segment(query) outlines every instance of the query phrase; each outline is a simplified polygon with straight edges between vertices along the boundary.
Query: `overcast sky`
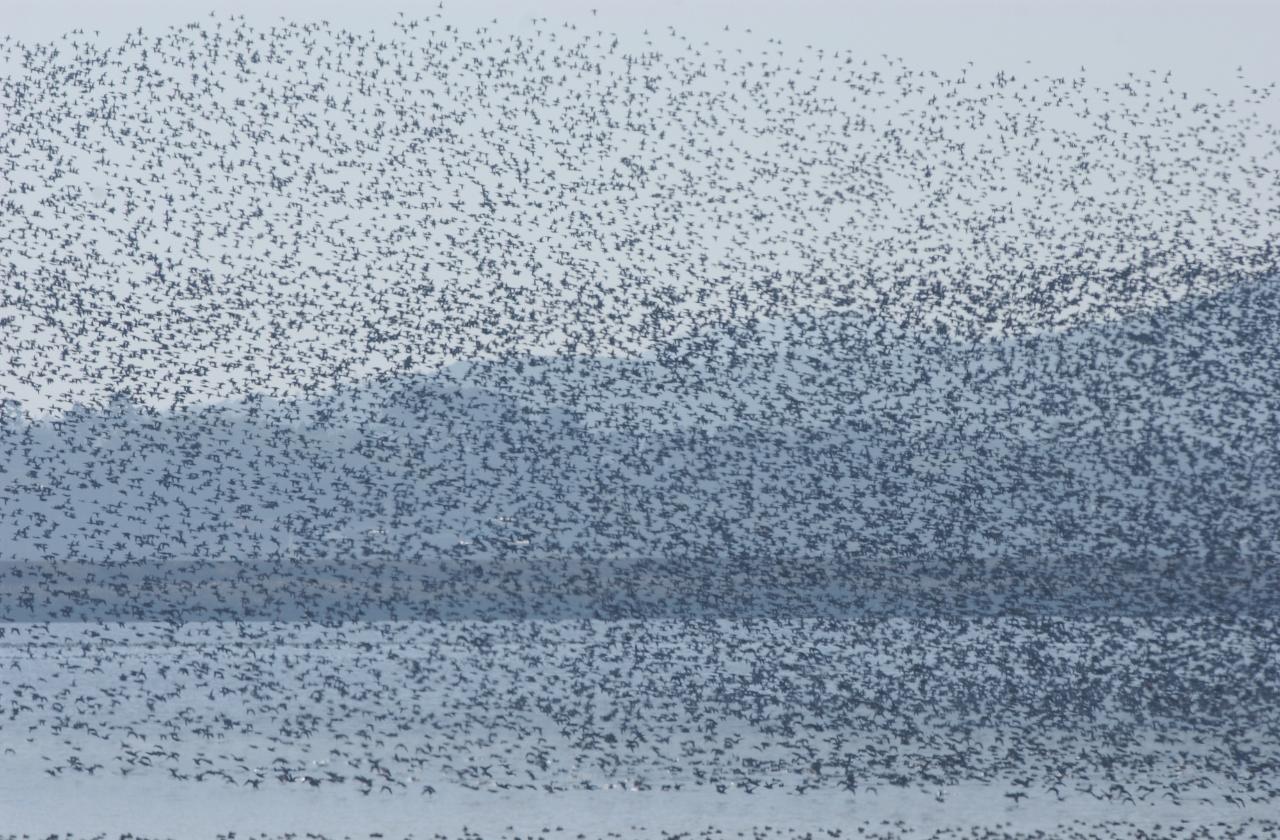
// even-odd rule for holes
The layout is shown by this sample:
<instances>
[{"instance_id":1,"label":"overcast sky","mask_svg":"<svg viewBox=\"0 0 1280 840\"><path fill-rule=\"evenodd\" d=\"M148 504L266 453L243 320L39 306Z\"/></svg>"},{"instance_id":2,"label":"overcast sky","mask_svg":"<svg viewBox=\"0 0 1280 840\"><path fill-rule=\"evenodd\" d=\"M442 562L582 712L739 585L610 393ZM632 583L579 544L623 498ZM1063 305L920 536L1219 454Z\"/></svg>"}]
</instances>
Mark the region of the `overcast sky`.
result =
<instances>
[{"instance_id":1,"label":"overcast sky","mask_svg":"<svg viewBox=\"0 0 1280 840\"><path fill-rule=\"evenodd\" d=\"M1280 3L1270 0L819 0L528 0L446 0L443 7L452 22L545 15L621 32L673 24L688 35L751 27L757 35L782 37L783 43L896 54L918 67L951 68L968 60L1006 66L1032 59L1038 72L1076 72L1082 63L1101 75L1151 69L1173 70L1184 85L1230 85L1239 66L1254 84L1280 80ZM105 34L139 26L150 28L187 22L212 10L265 22L281 15L296 19L319 18L363 30L392 19L399 10L420 17L436 12L440 0L60 0L5 0L0 31L22 39L50 39L75 26L101 30Z\"/></svg>"},{"instance_id":2,"label":"overcast sky","mask_svg":"<svg viewBox=\"0 0 1280 840\"><path fill-rule=\"evenodd\" d=\"M1172 86L1185 92L1210 87L1232 102L1227 111L1261 111L1262 123L1280 124L1280 96L1242 96L1244 85L1264 86L1280 80L1280 50L1273 49L1280 26L1280 0L1023 0L785 0L443 0L223 0L0 0L0 35L28 41L57 39L76 28L100 31L99 44L117 44L126 31L142 28L151 34L216 14L243 14L252 26L269 27L282 16L293 21L323 20L352 30L390 32L399 12L421 19L443 11L443 22L465 29L498 18L503 32L533 25L534 16L572 22L582 32L617 33L629 47L643 43L648 28L658 49L670 49L672 41L663 30L670 26L697 43L705 38L715 47L780 51L772 39L781 39L783 61L802 60L807 46L903 59L909 68L951 73L973 60L979 77L991 78L997 69L1048 77L1087 76L1091 84L1110 85L1123 81L1126 73L1172 72ZM106 369L67 385L67 394L17 382L0 370L0 392L18 396L29 408L53 406L87 380L98 392L119 374ZM28 341L32 364L43 365L50 348L32 333L43 321L32 313L14 313L3 342ZM94 164L86 161L77 172L93 200L102 200ZM236 316L251 347L264 327L242 312ZM419 346L413 356L418 367L444 363ZM538 351L559 352L564 336L553 331ZM137 278L124 270L97 283L132 284ZM144 373L158 381L177 382L181 378L168 369ZM308 320L293 338L310 340L320 334ZM584 259L599 257L576 242L570 250ZM1223 212L1224 224L1236 231L1239 213ZM848 238L848 219L835 219ZM1275 135L1250 131L1264 143ZM356 370L353 376L377 372L377 368ZM155 306L180 306L167 298ZM37 202L45 196L33 191L28 198ZM346 346L335 337L335 354ZM909 194L899 203L912 207ZM707 308L722 305L710 297ZM400 365L383 358L378 365Z\"/></svg>"}]
</instances>

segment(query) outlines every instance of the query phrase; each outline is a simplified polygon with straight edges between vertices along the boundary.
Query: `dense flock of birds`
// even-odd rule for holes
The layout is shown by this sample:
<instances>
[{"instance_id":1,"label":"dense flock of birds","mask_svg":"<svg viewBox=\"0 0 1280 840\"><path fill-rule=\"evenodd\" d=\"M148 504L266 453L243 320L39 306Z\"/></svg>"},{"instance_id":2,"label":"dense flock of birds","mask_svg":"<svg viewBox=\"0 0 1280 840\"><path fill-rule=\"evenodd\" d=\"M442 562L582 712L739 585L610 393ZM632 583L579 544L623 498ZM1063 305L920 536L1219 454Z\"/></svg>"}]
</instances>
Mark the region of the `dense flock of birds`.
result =
<instances>
[{"instance_id":1,"label":"dense flock of birds","mask_svg":"<svg viewBox=\"0 0 1280 840\"><path fill-rule=\"evenodd\" d=\"M973 781L1002 785L1008 806L1030 796L1142 805L1187 803L1260 808L1277 799L1276 701L1277 651L1274 620L887 619L778 620L491 621L391 622L323 627L290 623L103 624L87 635L77 623L11 626L2 644L8 754L50 778L139 774L256 789L264 785L350 786L364 795L433 794L448 784L492 792L598 790L804 793L829 787L850 793L921 790L940 801Z\"/></svg>"},{"instance_id":2,"label":"dense flock of birds","mask_svg":"<svg viewBox=\"0 0 1280 840\"><path fill-rule=\"evenodd\" d=\"M1280 799L1280 249L1280 135L1267 119L1276 85L1240 82L1238 93L1185 90L1160 70L1105 81L963 67L950 74L732 32L701 44L672 29L615 35L536 17L464 31L440 15L356 33L325 24L217 18L112 42L78 29L51 43L0 42L0 776L52 785L98 776L266 791L282 786L352 790L369 802L458 788L493 792L656 791L742 796L838 790L857 798L923 790L944 807L979 784L1015 818L1031 807L1228 808L1240 817L1151 836L1249 836ZM833 818L830 836L893 837L910 827ZM1130 823L1062 825L1058 836L1127 835ZM932 836L1032 837L1012 824ZM803 836L759 827L736 836Z\"/></svg>"},{"instance_id":3,"label":"dense flock of birds","mask_svg":"<svg viewBox=\"0 0 1280 840\"><path fill-rule=\"evenodd\" d=\"M967 831L942 830L926 833L912 832L903 820L868 822L854 829L818 831L790 831L784 827L764 826L747 831L727 832L713 828L680 832L660 831L645 835L643 826L630 827L627 833L612 831L599 835L600 840L624 840L639 836L652 837L656 840L844 840L902 840L905 836L918 840L1048 840L1045 832L1025 832L1007 828L995 828ZM1272 836L1280 826L1275 821L1258 819L1245 826L1226 823L1190 828L1179 824L1156 826L1150 832L1121 823L1078 820L1051 835L1058 840L1112 840L1117 837L1132 840L1162 840L1171 836L1183 840L1235 840ZM496 835L467 830L456 836L459 840L587 840L587 835L568 832L558 826L526 835L511 829ZM216 840L336 840L338 836L298 832L279 835L261 834L250 835L216 834ZM109 834L72 835L35 838L28 835L9 835L3 840L109 840ZM418 832L405 835L406 840L453 840L448 834ZM384 835L376 831L368 835L342 835L341 840L376 840ZM120 840L160 840L146 835L127 834Z\"/></svg>"}]
</instances>

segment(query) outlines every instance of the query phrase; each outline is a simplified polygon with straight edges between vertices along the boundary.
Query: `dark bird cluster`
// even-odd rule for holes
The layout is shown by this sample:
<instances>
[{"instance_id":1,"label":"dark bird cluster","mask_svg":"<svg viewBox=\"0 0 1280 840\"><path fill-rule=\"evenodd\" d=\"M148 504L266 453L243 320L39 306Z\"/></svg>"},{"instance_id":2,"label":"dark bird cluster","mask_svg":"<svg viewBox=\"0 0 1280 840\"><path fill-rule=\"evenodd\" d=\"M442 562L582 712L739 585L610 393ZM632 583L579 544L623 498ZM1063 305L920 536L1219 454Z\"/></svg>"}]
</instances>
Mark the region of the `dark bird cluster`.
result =
<instances>
[{"instance_id":1,"label":"dark bird cluster","mask_svg":"<svg viewBox=\"0 0 1280 840\"><path fill-rule=\"evenodd\" d=\"M78 30L47 44L0 41L0 742L0 779L151 796L201 783L246 798L321 790L386 809L486 792L509 804L593 792L702 803L719 797L830 809L832 832L812 834L739 823L738 837L894 837L903 826L841 819L841 802L984 803L991 818L1060 814L1056 836L1123 836L1143 819L1195 821L1214 837L1257 830L1280 796L1280 180L1270 84L1223 93L1183 90L1158 70L1114 80L916 69L893 57L688 38L674 29L617 35L544 20L464 31L439 15L359 33L317 23L216 18L108 43ZM964 837L1039 836L988 822ZM1115 819L1072 824L1073 809Z\"/></svg>"}]
</instances>

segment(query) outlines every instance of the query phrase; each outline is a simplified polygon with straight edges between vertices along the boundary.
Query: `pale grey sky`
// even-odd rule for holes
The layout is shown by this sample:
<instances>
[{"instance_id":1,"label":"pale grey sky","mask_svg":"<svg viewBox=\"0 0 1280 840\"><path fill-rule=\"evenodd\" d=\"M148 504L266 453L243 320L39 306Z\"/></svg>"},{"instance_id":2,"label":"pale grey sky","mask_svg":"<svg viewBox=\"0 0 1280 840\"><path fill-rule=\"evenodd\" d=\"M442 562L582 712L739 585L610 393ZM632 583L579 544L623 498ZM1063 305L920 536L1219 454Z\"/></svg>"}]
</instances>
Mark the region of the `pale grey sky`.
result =
<instances>
[{"instance_id":1,"label":"pale grey sky","mask_svg":"<svg viewBox=\"0 0 1280 840\"><path fill-rule=\"evenodd\" d=\"M1270 0L784 0L445 0L444 8L452 22L541 15L619 31L674 25L687 35L751 27L762 39L777 36L790 47L804 44L901 56L917 67L948 69L971 59L981 64L1011 66L1031 59L1039 72L1075 73L1082 62L1101 75L1152 69L1172 70L1183 85L1230 85L1239 66L1254 83L1280 80L1280 52L1275 43L1280 27L1280 4ZM76 26L109 32L142 26L149 28L188 22L213 10L265 22L281 15L296 19L321 18L359 30L385 23L400 11L419 17L436 12L440 0L60 0L5 0L0 32L24 39L48 39Z\"/></svg>"},{"instance_id":2,"label":"pale grey sky","mask_svg":"<svg viewBox=\"0 0 1280 840\"><path fill-rule=\"evenodd\" d=\"M498 17L501 31L532 29L534 15L551 19L536 29L553 29L570 20L582 34L617 33L629 51L644 46L648 29L657 51L682 51L686 45L666 33L668 25L697 46L705 39L728 53L768 50L771 61L803 61L808 48L860 53L882 68L881 54L901 59L916 72L934 69L950 77L972 59L975 79L991 79L999 69L1031 77L1087 78L1090 85L1115 86L1128 73L1173 72L1170 88L1185 92L1212 88L1233 120L1246 114L1260 119L1252 126L1244 124L1250 142L1267 145L1267 149L1241 148L1236 157L1275 171L1274 134L1256 129L1256 124L1280 125L1280 96L1246 94L1245 85L1264 86L1280 79L1280 51L1267 50L1280 21L1280 3L1257 0L1222 0L1212 4L1182 0L1023 0L973 0L949 2L942 0L787 0L632 0L443 0L444 22L466 30ZM214 10L221 16L243 13L249 26L267 29L282 16L292 21L324 20L351 30L388 32L401 9L411 18L437 14L441 0L363 0L359 3L317 0L1 0L0 41L9 35L23 41L55 39L76 28L99 32L98 44L117 45L126 31L141 28L154 35L165 28L202 19ZM829 271L867 277L865 304L898 281L901 271L870 252L868 243L881 242L899 219L892 214L901 211L909 222L928 196L902 178L884 183L898 191L874 213L862 213L856 206L805 220L806 240L844 243L822 252ZM259 286L251 303L226 308L221 353L247 362L237 375L212 369L196 381L191 373L176 374L173 359L161 364L161 355L137 354L141 335L130 335L139 377L148 383L194 383L200 400L229 398L271 378L272 357L261 351L261 336L271 323L272 306L283 306L268 286ZM118 370L98 367L91 374L80 355L70 355L71 371L59 384L37 386L14 378L12 372L46 368L63 339L41 333L48 325L33 311L0 312L0 347L22 346L22 360L9 372L0 371L0 392L17 397L32 411L95 399L118 384ZM1215 241L1275 241L1275 191L1237 166L1229 189L1217 189L1209 198L1198 188L1185 192L1194 227L1164 227L1162 235L1200 237L1180 244L1209 264ZM114 259L119 233L96 223L83 233L98 250L85 263L94 266L93 285L118 288L135 312L147 319L168 312L191 314L186 307L199 305L176 294L135 300L127 294L147 266ZM72 174L60 175L82 186L89 201L104 202L112 186L140 166L169 184L180 184L179 159L163 155L134 161L131 147L110 143L115 169L99 166L100 157L84 157ZM6 192L4 177L19 174L36 188L11 197L35 213L48 188L40 178L49 157L37 147L18 144L21 165L0 173L0 193ZM222 282L254 274L254 255L241 243L232 254L215 253L219 245L206 241L201 255L189 255L187 264L208 266ZM1092 239L1094 218L1072 228L1066 210L1055 210L1054 224L1063 223L1058 237L1028 238L1015 226L1001 234L1033 261L1070 238L1072 229ZM356 289L342 316L366 315L375 320L382 308L376 291L400 275L367 254L361 258L378 279ZM176 233L159 233L146 247L183 253L184 234L199 228L203 210L195 194L179 202ZM327 213L340 239L362 236L354 227L387 209L344 205L309 210L318 217ZM412 368L425 370L470 356L405 336L399 351L412 346ZM355 378L403 368L403 355L376 355L359 343L354 352L359 364L345 375ZM53 242L46 251L26 246L5 256L35 276L41 266L66 255L70 246ZM1149 156L1158 163L1184 152L1186 120L1168 122L1155 139L1162 150ZM531 336L520 346L523 351L555 354L564 352L566 326ZM1045 121L1060 120L1075 136L1091 137L1089 122L1070 109L1036 108ZM1088 286L1074 299L1092 301L1098 311L1063 310L1063 317L1082 318L1113 311L1104 289ZM1035 148L1014 145L1002 158L1006 170L987 172L987 182L1010 178ZM605 262L606 256L589 238L557 243L577 260ZM1018 200L1020 211L1059 199L1053 179L1040 179L1039 187ZM712 283L696 300L699 311L722 311L728 286ZM309 314L291 336L297 342L324 339L326 322ZM79 93L55 85L45 92L41 108L62 108ZM483 276L464 273L451 277L452 286L478 289L475 300L486 301ZM731 235L721 240L706 235L698 247L715 262L730 247ZM1111 191L1094 197L1113 212L1124 199L1103 179L1089 189ZM745 129L733 135L741 150L768 151L768 144ZM493 114L472 112L463 135L477 138ZM798 251L770 258L772 269L802 268ZM823 286L815 285L796 301L818 308L828 296ZM327 350L341 357L352 351L336 332L323 342ZM534 164L551 172L560 165L553 152L533 154ZM338 258L319 244L307 258L319 266ZM973 270L974 253L958 248L953 254L967 272ZM523 243L528 230L485 223ZM630 320L643 317L630 301L620 298L620 313ZM177 318L173 322L200 333L208 312L201 319ZM558 256L531 245L541 263L557 264ZM1269 214L1265 223L1249 226L1248 210ZM754 196L767 201L770 187L762 182L753 184ZM1185 177L1185 170L1169 165L1161 172L1166 178ZM741 156L741 179L749 181L751 156ZM1014 201L992 191L981 201L1002 204ZM565 301L542 301L550 311L567 312ZM254 148L261 155L283 152L259 141ZM898 114L885 107L872 121L897 119ZM478 202L479 181L467 185L473 204ZM971 139L973 149L982 146L986 126ZM598 281L611 287L622 280L610 274ZM1126 266L1131 254L1117 250L1115 259ZM779 229L761 227L756 233L783 236ZM969 204L951 206L948 212L970 212ZM108 341L99 335L92 352L101 351ZM195 349L185 357L184 365L206 351ZM165 342L170 346L201 347L200 343ZM162 404L172 395L162 388L157 399ZM7 116L0 108L0 140ZM1160 303L1154 284L1149 305ZM0 55L21 56L18 50L0 50ZM648 349L646 345L626 348L634 354ZM951 318L959 309L939 308ZM959 125L948 136L961 139ZM1221 221L1225 234L1209 221ZM473 305L453 300L452 307Z\"/></svg>"}]
</instances>

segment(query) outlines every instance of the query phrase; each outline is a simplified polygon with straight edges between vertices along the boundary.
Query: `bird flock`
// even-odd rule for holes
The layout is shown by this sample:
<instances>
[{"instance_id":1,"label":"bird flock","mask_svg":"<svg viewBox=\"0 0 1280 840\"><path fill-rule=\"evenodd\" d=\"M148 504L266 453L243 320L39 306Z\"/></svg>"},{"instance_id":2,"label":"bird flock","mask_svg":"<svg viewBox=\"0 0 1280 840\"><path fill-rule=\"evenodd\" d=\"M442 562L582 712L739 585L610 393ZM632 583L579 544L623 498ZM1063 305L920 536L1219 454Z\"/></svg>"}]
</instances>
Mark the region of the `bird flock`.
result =
<instances>
[{"instance_id":1,"label":"bird flock","mask_svg":"<svg viewBox=\"0 0 1280 840\"><path fill-rule=\"evenodd\" d=\"M1189 90L1158 68L1111 79L1038 75L1034 68L920 70L895 57L819 49L735 31L699 42L668 26L617 34L535 16L464 29L437 13L355 32L326 23L223 16L113 40L77 29L47 44L0 40L0 831L67 831L23 802L64 791L68 801L164 801L195 785L228 803L306 801L324 836L370 836L358 820L405 809L399 836L892 837L1269 836L1280 788L1280 135L1273 124L1275 84L1239 78L1238 91ZM672 821L713 808L721 823L610 828L613 796L649 801ZM508 820L481 835L463 799L482 793ZM559 824L520 828L516 816L538 802L565 803ZM129 813L102 827L114 836L164 835ZM775 823L751 822L752 802L767 802ZM919 809L956 816L926 830Z\"/></svg>"}]
</instances>

